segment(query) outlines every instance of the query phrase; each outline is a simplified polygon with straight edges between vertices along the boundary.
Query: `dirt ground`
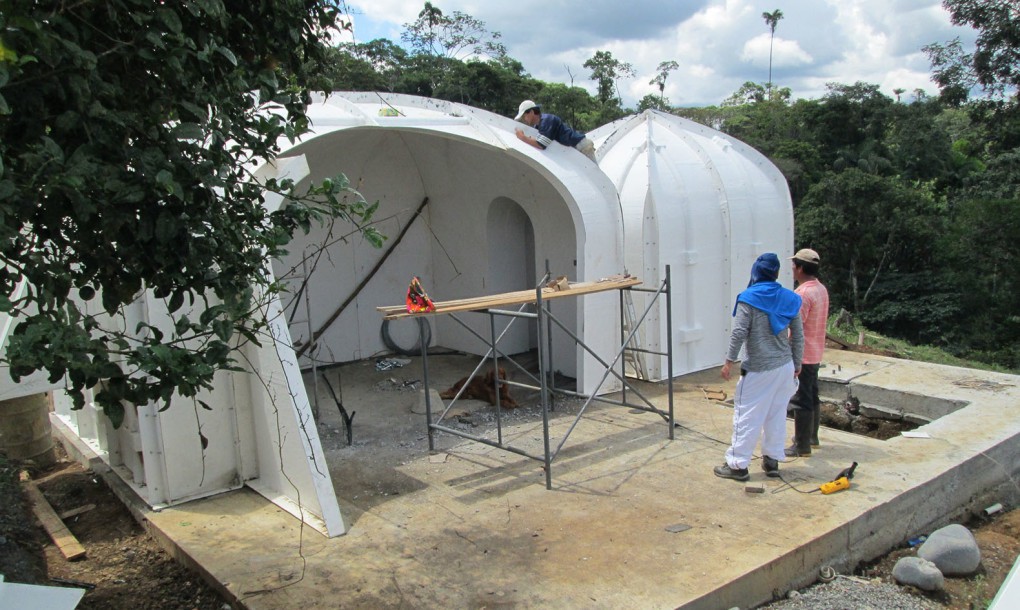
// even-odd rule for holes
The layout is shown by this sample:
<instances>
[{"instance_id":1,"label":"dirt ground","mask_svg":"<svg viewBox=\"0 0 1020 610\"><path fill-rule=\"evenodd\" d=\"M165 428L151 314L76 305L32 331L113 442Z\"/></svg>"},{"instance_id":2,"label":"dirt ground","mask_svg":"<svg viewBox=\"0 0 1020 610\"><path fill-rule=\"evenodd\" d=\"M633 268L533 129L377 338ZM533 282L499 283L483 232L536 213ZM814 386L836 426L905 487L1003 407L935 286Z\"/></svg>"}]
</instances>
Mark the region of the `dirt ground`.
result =
<instances>
[{"instance_id":1,"label":"dirt ground","mask_svg":"<svg viewBox=\"0 0 1020 610\"><path fill-rule=\"evenodd\" d=\"M930 594L907 586L914 593L951 610L975 610L987 608L1020 554L1020 510L1015 509L1008 512L995 514L986 519L975 519L965 524L974 534L981 552L981 561L978 573L968 578L946 577L944 591ZM894 565L900 558L917 555L914 547L905 547L894 550L872 563L859 569L859 575L870 578L881 578L882 582L895 583L891 576Z\"/></svg>"},{"instance_id":2,"label":"dirt ground","mask_svg":"<svg viewBox=\"0 0 1020 610\"><path fill-rule=\"evenodd\" d=\"M100 477L64 457L50 468L36 469L30 464L18 464L0 456L0 571L8 582L85 588L86 592L77 608L84 610L215 610L230 609L230 604L196 574L173 559L140 526ZM34 516L19 482L19 474L26 470L57 513L93 506L79 515L67 518L64 522L86 551L84 559L67 561Z\"/></svg>"}]
</instances>

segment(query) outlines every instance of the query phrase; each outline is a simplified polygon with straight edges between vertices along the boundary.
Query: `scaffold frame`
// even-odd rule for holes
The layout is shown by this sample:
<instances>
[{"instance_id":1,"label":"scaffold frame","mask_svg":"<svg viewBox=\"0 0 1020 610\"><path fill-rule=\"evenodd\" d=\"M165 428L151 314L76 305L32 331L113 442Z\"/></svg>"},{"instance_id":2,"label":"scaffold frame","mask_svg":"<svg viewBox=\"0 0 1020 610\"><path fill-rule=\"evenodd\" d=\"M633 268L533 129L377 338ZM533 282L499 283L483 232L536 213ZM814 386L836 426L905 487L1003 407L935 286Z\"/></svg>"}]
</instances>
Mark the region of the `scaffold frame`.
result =
<instances>
[{"instance_id":1,"label":"scaffold frame","mask_svg":"<svg viewBox=\"0 0 1020 610\"><path fill-rule=\"evenodd\" d=\"M529 290L435 303L435 312L408 313L404 306L378 307L385 320L411 317L418 318L423 376L424 398L429 450L435 452L435 433L441 432L490 446L543 463L547 489L552 489L552 464L592 403L597 402L655 413L668 423L668 439L674 440L675 419L673 393L673 370L670 268L667 264L663 281L655 288L642 287L639 279L626 274L594 282L570 283L565 287L551 279L549 271L533 291ZM488 347L464 385L470 382L490 360L494 371L498 371L501 359L509 362L525 373L534 384L493 377L496 400L496 441L447 426L443 422L463 391L463 387L434 420L429 371L425 316L448 315ZM590 348L553 314L548 302L554 299L594 294L611 290L619 291L621 343L613 358L607 362ZM542 412L543 454L539 456L504 441L499 388L502 383L539 391ZM552 331L554 327L565 333L580 348L584 350L603 367L603 375L593 392L587 395L555 386L554 372L551 365ZM631 382L627 375L624 355L630 351L665 356L667 361L668 410L664 411L653 405ZM533 374L499 349L499 342L517 319L536 319L538 375ZM634 347L634 339L648 315L664 295L667 331L665 351ZM554 449L550 432L550 414L554 409L554 394L584 398L585 401ZM653 295L632 328L626 328L624 298L627 291L641 292ZM467 312L489 316L490 337L485 338L456 315ZM620 401L599 396L598 392L611 375L622 384ZM497 332L496 318L510 318L505 326ZM628 392L637 397L641 402L628 401ZM501 308L518 305L516 310Z\"/></svg>"}]
</instances>

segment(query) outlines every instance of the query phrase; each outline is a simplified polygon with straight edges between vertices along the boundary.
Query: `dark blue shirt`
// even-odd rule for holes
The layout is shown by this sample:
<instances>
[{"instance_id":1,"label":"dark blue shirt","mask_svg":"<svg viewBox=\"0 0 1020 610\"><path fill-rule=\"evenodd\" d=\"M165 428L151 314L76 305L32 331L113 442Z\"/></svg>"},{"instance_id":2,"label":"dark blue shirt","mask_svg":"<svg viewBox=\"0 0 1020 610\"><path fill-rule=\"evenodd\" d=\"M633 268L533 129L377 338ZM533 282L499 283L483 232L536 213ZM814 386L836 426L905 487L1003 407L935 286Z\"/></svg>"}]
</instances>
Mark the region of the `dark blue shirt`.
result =
<instances>
[{"instance_id":1,"label":"dark blue shirt","mask_svg":"<svg viewBox=\"0 0 1020 610\"><path fill-rule=\"evenodd\" d=\"M573 129L561 120L558 116L549 114L542 113L540 121L536 127L540 134L537 140L540 146L544 149L554 140L565 146L574 147L585 138L584 134Z\"/></svg>"}]
</instances>

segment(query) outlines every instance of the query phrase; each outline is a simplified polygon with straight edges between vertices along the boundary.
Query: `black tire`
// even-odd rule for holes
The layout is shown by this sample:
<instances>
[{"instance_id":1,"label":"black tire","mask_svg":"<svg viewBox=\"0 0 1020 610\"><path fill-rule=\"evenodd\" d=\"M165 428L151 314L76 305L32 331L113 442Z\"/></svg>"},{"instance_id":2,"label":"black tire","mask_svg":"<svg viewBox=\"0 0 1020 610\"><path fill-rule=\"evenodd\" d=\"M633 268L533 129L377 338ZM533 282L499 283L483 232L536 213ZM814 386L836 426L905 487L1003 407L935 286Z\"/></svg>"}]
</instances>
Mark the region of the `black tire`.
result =
<instances>
[{"instance_id":1,"label":"black tire","mask_svg":"<svg viewBox=\"0 0 1020 610\"><path fill-rule=\"evenodd\" d=\"M389 326L390 320L383 320L381 328L381 337L384 344L388 349L396 353L406 356L417 356L421 355L422 351L420 336L413 346L409 348L405 348L398 345L394 342L389 332ZM427 319L423 317L418 317L417 321L419 325L424 325L426 341L426 347L431 344L432 334L431 327Z\"/></svg>"}]
</instances>

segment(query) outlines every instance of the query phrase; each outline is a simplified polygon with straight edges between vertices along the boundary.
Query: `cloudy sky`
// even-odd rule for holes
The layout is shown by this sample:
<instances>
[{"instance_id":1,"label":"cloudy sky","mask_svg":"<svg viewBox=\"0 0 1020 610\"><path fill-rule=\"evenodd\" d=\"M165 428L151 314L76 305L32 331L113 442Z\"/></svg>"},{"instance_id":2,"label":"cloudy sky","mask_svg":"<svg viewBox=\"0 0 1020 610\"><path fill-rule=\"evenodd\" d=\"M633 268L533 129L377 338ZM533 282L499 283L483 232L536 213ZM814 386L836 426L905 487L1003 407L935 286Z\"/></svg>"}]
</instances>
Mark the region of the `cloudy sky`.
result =
<instances>
[{"instance_id":1,"label":"cloudy sky","mask_svg":"<svg viewBox=\"0 0 1020 610\"><path fill-rule=\"evenodd\" d=\"M619 82L625 105L633 107L645 94L658 92L650 83L660 62L674 60L681 66L667 78L665 95L676 106L717 105L747 82L768 83L770 32L761 13L782 10L783 16L776 28L772 54L772 79L777 87L790 87L794 98L816 99L824 94L826 82L852 83L859 81L876 84L892 98L894 88L937 94L937 87L929 80L930 64L921 47L934 42L945 43L959 36L968 47L975 37L973 30L954 26L938 0L510 0L435 0L432 4L448 15L458 10L484 22L489 32L499 32L510 56L522 62L526 71L539 80L568 83L572 72L575 83L594 92L594 85L582 64L598 50L610 51L615 58L633 65L638 76ZM399 43L404 24L416 20L425 0L349 0L358 43L384 37Z\"/></svg>"}]
</instances>

